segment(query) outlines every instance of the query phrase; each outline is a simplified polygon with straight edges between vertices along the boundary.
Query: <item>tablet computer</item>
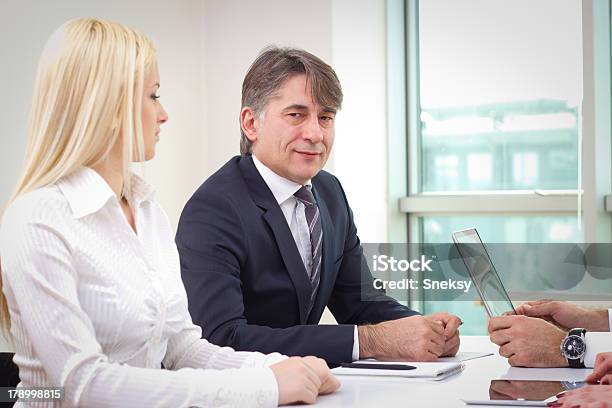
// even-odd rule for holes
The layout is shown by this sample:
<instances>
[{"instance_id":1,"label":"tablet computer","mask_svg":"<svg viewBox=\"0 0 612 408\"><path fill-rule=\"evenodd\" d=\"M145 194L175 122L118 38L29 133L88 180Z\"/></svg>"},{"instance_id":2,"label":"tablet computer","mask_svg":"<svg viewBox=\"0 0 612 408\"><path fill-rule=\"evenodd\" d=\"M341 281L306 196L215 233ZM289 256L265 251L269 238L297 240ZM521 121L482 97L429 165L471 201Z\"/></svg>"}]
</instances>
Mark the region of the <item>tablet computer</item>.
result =
<instances>
[{"instance_id":1,"label":"tablet computer","mask_svg":"<svg viewBox=\"0 0 612 408\"><path fill-rule=\"evenodd\" d=\"M468 405L510 406L546 407L547 403L556 400L556 395L569 389L579 388L585 385L583 381L578 383L559 381L521 380L491 380L488 392L484 388L481 395L475 395L470 399L462 399L462 401Z\"/></svg>"},{"instance_id":2,"label":"tablet computer","mask_svg":"<svg viewBox=\"0 0 612 408\"><path fill-rule=\"evenodd\" d=\"M452 238L473 282L489 316L492 317L499 316L510 313L515 315L516 313L511 300L500 278L478 233L475 228L457 231L452 234Z\"/></svg>"}]
</instances>

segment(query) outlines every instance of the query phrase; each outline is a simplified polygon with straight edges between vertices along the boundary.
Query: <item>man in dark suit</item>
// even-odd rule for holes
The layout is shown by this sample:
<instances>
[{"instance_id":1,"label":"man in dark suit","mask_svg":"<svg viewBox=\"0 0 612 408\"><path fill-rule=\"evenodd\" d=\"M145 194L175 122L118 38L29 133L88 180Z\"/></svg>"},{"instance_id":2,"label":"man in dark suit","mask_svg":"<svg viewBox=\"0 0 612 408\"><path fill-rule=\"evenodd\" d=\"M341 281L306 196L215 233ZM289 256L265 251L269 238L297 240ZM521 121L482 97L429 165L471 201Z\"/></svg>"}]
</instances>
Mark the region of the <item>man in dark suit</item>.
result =
<instances>
[{"instance_id":1,"label":"man in dark suit","mask_svg":"<svg viewBox=\"0 0 612 408\"><path fill-rule=\"evenodd\" d=\"M322 169L330 153L334 137L334 119L342 101L341 86L333 69L314 55L298 49L268 48L255 60L244 80L240 121L242 133L241 155L233 158L201 185L186 205L181 216L176 239L181 259L182 277L187 291L192 318L211 342L241 350L268 352L278 351L290 355L315 355L335 363L370 357L383 359L434 360L441 355L453 355L459 347L458 318L444 313L422 316L374 290L345 194L338 180ZM317 325L326 305L340 324Z\"/></svg>"}]
</instances>

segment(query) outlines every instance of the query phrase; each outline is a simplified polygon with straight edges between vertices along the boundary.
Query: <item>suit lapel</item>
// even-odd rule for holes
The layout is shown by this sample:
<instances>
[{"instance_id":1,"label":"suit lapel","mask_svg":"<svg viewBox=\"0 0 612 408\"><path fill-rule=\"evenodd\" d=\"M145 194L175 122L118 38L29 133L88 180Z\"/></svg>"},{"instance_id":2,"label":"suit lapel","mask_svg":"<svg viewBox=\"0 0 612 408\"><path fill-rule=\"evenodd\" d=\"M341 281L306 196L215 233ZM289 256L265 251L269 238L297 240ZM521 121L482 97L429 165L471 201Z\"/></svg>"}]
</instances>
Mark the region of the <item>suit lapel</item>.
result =
<instances>
[{"instance_id":1,"label":"suit lapel","mask_svg":"<svg viewBox=\"0 0 612 408\"><path fill-rule=\"evenodd\" d=\"M316 188L313 182L313 193L319 207L323 236L322 266L321 266L319 287L311 313L311 315L318 315L325 305L320 304L328 298L327 293L333 286L333 278L332 274L333 270L334 255L334 230L330 214L327 206L325 202L318 193Z\"/></svg>"},{"instance_id":2,"label":"suit lapel","mask_svg":"<svg viewBox=\"0 0 612 408\"><path fill-rule=\"evenodd\" d=\"M270 190L256 168L251 156L241 158L239 165L249 193L254 202L263 210L263 218L273 232L278 247L297 294L300 316L300 324L306 324L307 314L312 288L306 271L292 234L281 209Z\"/></svg>"}]
</instances>

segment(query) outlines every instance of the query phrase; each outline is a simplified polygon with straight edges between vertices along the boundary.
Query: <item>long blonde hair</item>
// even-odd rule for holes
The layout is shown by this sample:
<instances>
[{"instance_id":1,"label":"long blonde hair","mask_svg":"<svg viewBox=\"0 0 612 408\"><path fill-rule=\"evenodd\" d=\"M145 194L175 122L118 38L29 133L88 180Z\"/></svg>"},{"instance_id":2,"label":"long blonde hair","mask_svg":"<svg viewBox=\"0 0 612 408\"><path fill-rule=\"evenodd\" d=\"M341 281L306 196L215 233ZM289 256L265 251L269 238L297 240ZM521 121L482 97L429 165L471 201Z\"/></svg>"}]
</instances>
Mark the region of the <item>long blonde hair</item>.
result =
<instances>
[{"instance_id":1,"label":"long blonde hair","mask_svg":"<svg viewBox=\"0 0 612 408\"><path fill-rule=\"evenodd\" d=\"M49 39L41 56L33 96L23 173L9 202L28 192L53 183L83 166L94 166L104 161L115 144L122 139L124 181L123 192L127 193L130 189L129 180L130 164L134 158L144 158L141 116L141 107L144 79L145 75L156 59L156 49L149 39L135 30L121 24L93 18L81 18L65 22ZM2 291L2 282L0 274L0 325L10 338L10 319L6 299Z\"/></svg>"}]
</instances>

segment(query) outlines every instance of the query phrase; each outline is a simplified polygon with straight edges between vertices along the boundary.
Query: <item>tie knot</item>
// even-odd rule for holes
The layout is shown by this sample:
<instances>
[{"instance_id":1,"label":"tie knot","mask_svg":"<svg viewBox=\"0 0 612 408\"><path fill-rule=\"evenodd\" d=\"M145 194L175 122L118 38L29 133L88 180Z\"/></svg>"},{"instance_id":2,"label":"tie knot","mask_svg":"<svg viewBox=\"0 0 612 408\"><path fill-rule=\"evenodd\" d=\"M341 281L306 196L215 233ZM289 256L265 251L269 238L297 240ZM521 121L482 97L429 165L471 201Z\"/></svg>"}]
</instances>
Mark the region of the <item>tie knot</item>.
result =
<instances>
[{"instance_id":1,"label":"tie knot","mask_svg":"<svg viewBox=\"0 0 612 408\"><path fill-rule=\"evenodd\" d=\"M306 205L310 206L315 204L315 200L314 196L311 191L311 186L306 185L308 186L303 186L296 192L294 194L295 197Z\"/></svg>"}]
</instances>

